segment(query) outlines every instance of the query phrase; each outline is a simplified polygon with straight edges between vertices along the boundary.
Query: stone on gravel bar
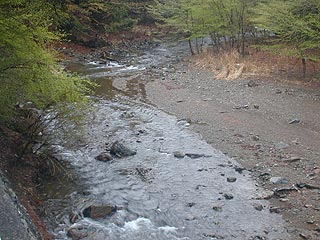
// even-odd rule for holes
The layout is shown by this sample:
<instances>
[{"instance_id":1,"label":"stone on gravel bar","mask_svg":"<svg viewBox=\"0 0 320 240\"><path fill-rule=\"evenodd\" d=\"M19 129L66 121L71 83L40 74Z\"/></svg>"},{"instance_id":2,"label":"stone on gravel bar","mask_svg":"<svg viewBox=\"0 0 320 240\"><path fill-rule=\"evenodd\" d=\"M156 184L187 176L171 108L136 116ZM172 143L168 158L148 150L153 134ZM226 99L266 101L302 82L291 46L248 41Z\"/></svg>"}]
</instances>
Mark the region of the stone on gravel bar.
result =
<instances>
[{"instance_id":1,"label":"stone on gravel bar","mask_svg":"<svg viewBox=\"0 0 320 240\"><path fill-rule=\"evenodd\" d=\"M230 184L231 183L236 182L237 178L233 177L228 177L227 180Z\"/></svg>"},{"instance_id":2,"label":"stone on gravel bar","mask_svg":"<svg viewBox=\"0 0 320 240\"><path fill-rule=\"evenodd\" d=\"M184 154L190 158L194 159L203 157L206 155L203 154L189 153Z\"/></svg>"},{"instance_id":3,"label":"stone on gravel bar","mask_svg":"<svg viewBox=\"0 0 320 240\"><path fill-rule=\"evenodd\" d=\"M289 124L297 124L301 122L300 119L294 119L290 121L289 120Z\"/></svg>"},{"instance_id":4,"label":"stone on gravel bar","mask_svg":"<svg viewBox=\"0 0 320 240\"><path fill-rule=\"evenodd\" d=\"M229 193L226 193L222 196L224 196L226 200L230 200L234 198L233 195Z\"/></svg>"},{"instance_id":5,"label":"stone on gravel bar","mask_svg":"<svg viewBox=\"0 0 320 240\"><path fill-rule=\"evenodd\" d=\"M179 158L184 158L185 156L185 154L179 151L174 151L176 152L173 152L174 157Z\"/></svg>"},{"instance_id":6,"label":"stone on gravel bar","mask_svg":"<svg viewBox=\"0 0 320 240\"><path fill-rule=\"evenodd\" d=\"M274 184L287 184L290 182L286 179L281 177L272 177L271 179L270 177L270 182Z\"/></svg>"}]
</instances>

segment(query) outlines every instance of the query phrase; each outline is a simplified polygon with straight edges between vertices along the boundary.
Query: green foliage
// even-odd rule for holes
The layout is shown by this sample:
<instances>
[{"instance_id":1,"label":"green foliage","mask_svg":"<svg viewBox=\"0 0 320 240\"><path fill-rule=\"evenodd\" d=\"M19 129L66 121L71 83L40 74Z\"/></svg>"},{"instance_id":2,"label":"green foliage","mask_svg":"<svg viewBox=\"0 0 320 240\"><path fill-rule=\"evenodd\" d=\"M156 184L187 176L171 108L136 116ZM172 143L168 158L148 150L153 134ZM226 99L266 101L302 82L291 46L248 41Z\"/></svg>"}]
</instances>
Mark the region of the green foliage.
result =
<instances>
[{"instance_id":1,"label":"green foliage","mask_svg":"<svg viewBox=\"0 0 320 240\"><path fill-rule=\"evenodd\" d=\"M291 53L296 56L308 58L313 56L308 51L312 49L319 49L320 45L320 0L310 0L312 1L300 0L287 1L281 0L273 0L266 3L261 4L257 7L255 21L259 27L266 29L276 35L275 40L279 43L281 43L291 48L290 54Z\"/></svg>"},{"instance_id":2,"label":"green foliage","mask_svg":"<svg viewBox=\"0 0 320 240\"><path fill-rule=\"evenodd\" d=\"M38 109L45 109L53 105L63 106L69 103L86 101L85 93L89 91L91 83L87 80L74 76L70 76L61 70L54 60L53 55L46 47L50 42L58 40L60 37L49 30L51 23L51 16L50 7L46 1L40 0L33 1L21 0L3 0L0 4L0 120L3 121L10 118L15 111L15 107L18 103L33 102Z\"/></svg>"},{"instance_id":3,"label":"green foliage","mask_svg":"<svg viewBox=\"0 0 320 240\"><path fill-rule=\"evenodd\" d=\"M301 58L303 69L303 74L305 77L306 71L306 60L319 60L319 57L314 53L320 49L320 0L293 0L289 1L281 0L273 0L262 3L256 8L256 16L254 20L259 27L266 29L275 35L274 42L279 46L280 44L279 52L289 55Z\"/></svg>"},{"instance_id":4,"label":"green foliage","mask_svg":"<svg viewBox=\"0 0 320 240\"><path fill-rule=\"evenodd\" d=\"M249 17L252 6L256 5L256 0L227 0L223 1L215 0L203 0L199 1L195 0L182 0L176 1L172 0L166 1L161 1L157 0L153 6L148 9L153 15L156 18L179 31L185 32L188 39L195 39L209 35L214 39L216 45L220 44L222 38L229 39L228 44L230 44L231 48L236 47L240 52L244 52L244 43L245 35L252 27Z\"/></svg>"}]
</instances>

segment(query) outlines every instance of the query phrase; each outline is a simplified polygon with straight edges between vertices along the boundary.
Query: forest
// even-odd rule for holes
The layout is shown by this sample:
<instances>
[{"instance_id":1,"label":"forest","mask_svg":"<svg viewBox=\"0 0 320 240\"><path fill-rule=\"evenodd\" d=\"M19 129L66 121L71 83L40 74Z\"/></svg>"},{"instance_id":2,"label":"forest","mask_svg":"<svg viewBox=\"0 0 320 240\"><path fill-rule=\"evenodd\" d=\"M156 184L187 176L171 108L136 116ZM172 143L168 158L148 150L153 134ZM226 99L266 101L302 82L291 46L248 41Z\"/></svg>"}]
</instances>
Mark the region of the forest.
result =
<instances>
[{"instance_id":1,"label":"forest","mask_svg":"<svg viewBox=\"0 0 320 240\"><path fill-rule=\"evenodd\" d=\"M79 44L84 44L91 47L101 47L107 44L105 37L112 32L128 30L139 24L160 24L169 28L169 33L179 33L190 42L190 49L192 54L201 51L201 37L211 36L215 49L235 49L244 56L247 46L252 45L262 48L266 48L280 54L294 56L300 58L305 75L307 61L318 61L318 54L320 33L319 18L320 1L314 0L310 1L298 0L287 1L277 0L268 1L250 0L236 0L218 1L212 0L190 1L183 0L173 1L125 1L121 3L110 1L51 1L39 0L30 2L21 0L6 0L1 2L0 8L1 14L0 44L1 48L0 75L1 79L1 120L13 113L16 103L31 101L38 107L43 108L56 103L69 102L81 99L81 95L86 88L86 82L66 75L55 63L54 54L50 47L50 43L68 39ZM196 42L195 46L191 45L192 39Z\"/></svg>"},{"instance_id":2,"label":"forest","mask_svg":"<svg viewBox=\"0 0 320 240\"><path fill-rule=\"evenodd\" d=\"M122 1L121 3L113 1L62 1L56 0L52 1L38 0L34 1L14 0L5 0L0 3L1 18L0 35L1 56L0 67L1 89L0 100L2 121L15 111L15 104L30 101L41 109L53 104L83 100L82 96L87 89L88 82L66 75L55 62L53 49L50 44L59 41L70 41L92 47L101 47L108 44L106 37L114 32L128 30L143 24L156 24L168 29L169 34L178 34L190 42L190 50L192 54L199 53L201 49L201 37L210 36L216 49L236 49L241 55L245 55L247 47L253 45L258 48L267 49L279 54L293 56L300 59L304 76L306 71L306 61L318 62L319 57L318 53L320 33L320 1L293 0L289 1L279 0L266 1L260 0L236 0L218 1L212 0L190 1L183 0L171 1ZM193 47L191 41L196 41Z\"/></svg>"}]
</instances>

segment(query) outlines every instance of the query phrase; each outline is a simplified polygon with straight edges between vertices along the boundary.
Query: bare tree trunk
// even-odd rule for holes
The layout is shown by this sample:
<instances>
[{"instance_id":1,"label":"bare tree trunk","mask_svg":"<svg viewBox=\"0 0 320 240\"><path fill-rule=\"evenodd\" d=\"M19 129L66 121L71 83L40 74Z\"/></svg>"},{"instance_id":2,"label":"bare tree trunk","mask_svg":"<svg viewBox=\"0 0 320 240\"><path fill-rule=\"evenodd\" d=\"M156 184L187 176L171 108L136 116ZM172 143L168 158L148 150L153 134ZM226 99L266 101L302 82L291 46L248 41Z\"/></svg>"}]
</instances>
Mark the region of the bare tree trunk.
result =
<instances>
[{"instance_id":1,"label":"bare tree trunk","mask_svg":"<svg viewBox=\"0 0 320 240\"><path fill-rule=\"evenodd\" d=\"M302 61L303 73L303 78L307 77L306 76L306 58L304 57L300 60Z\"/></svg>"},{"instance_id":2,"label":"bare tree trunk","mask_svg":"<svg viewBox=\"0 0 320 240\"><path fill-rule=\"evenodd\" d=\"M188 42L191 54L194 55L195 55L194 51L192 47L191 39L188 39Z\"/></svg>"},{"instance_id":3,"label":"bare tree trunk","mask_svg":"<svg viewBox=\"0 0 320 240\"><path fill-rule=\"evenodd\" d=\"M200 51L198 42L198 38L196 38L196 49L198 54L200 54Z\"/></svg>"}]
</instances>

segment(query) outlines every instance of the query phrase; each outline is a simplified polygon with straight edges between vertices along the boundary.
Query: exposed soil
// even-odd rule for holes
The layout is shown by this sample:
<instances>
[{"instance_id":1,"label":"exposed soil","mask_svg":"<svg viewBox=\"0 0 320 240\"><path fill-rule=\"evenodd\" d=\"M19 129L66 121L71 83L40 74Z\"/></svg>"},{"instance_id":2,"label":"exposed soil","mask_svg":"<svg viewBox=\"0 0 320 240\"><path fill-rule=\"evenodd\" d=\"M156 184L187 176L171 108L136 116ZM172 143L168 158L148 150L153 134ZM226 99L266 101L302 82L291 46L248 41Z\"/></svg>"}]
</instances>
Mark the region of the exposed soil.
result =
<instances>
[{"instance_id":1,"label":"exposed soil","mask_svg":"<svg viewBox=\"0 0 320 240\"><path fill-rule=\"evenodd\" d=\"M30 219L36 227L42 239L49 240L53 238L47 231L41 219L36 211L42 203L38 187L42 184L43 180L49 175L49 169L48 162L41 157L31 153L25 154L19 161L17 157L22 150L23 143L22 139L22 135L17 132L0 125L0 168L12 185L12 187L18 198L21 203L26 209Z\"/></svg>"},{"instance_id":2,"label":"exposed soil","mask_svg":"<svg viewBox=\"0 0 320 240\"><path fill-rule=\"evenodd\" d=\"M212 72L194 67L194 61L177 64L171 69L164 71L161 77L147 84L147 99L164 110L190 122L190 128L200 133L206 141L227 155L235 159L247 169L251 171L258 184L270 190L270 202L274 205L273 210L283 216L292 228L293 239L320 239L320 233L320 120L320 89L314 84L307 87L302 81L296 82L274 80L279 78L279 72L267 78L252 77L248 79L230 80L217 80Z\"/></svg>"}]
</instances>

